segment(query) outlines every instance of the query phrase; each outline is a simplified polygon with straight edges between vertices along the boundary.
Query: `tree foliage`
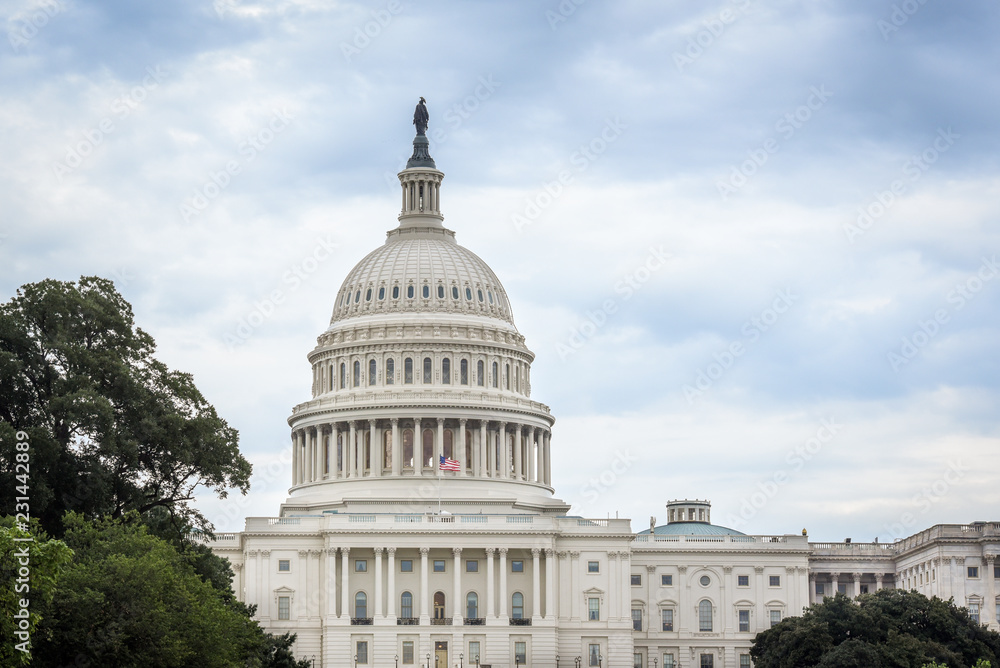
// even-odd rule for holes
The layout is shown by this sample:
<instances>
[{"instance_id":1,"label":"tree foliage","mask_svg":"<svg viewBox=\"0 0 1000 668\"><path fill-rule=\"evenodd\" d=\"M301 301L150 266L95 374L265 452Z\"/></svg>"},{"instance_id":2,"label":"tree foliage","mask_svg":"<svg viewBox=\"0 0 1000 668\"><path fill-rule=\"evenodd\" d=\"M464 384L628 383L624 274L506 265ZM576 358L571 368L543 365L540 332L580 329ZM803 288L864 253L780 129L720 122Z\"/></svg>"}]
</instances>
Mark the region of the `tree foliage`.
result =
<instances>
[{"instance_id":1,"label":"tree foliage","mask_svg":"<svg viewBox=\"0 0 1000 668\"><path fill-rule=\"evenodd\" d=\"M131 307L107 279L84 277L75 283L46 280L21 287L13 299L0 307L0 489L13 488L14 435L19 429L29 434L32 513L49 533L58 536L64 511L79 511L90 517L120 517L131 509L144 513L161 507L183 520L210 529L200 514L189 504L197 487L205 486L224 498L228 488L248 490L251 466L239 453L237 432L225 423L194 385L191 375L172 371L153 357L155 341L134 324ZM12 494L0 500L0 514L13 515Z\"/></svg>"},{"instance_id":2,"label":"tree foliage","mask_svg":"<svg viewBox=\"0 0 1000 668\"><path fill-rule=\"evenodd\" d=\"M810 607L801 617L790 617L756 636L751 652L756 668L851 668L919 668L937 663L953 668L979 668L983 665L996 665L1000 652L1000 635L972 621L965 609L956 607L953 602L900 590L883 590L858 597L856 602L840 594Z\"/></svg>"}]
</instances>

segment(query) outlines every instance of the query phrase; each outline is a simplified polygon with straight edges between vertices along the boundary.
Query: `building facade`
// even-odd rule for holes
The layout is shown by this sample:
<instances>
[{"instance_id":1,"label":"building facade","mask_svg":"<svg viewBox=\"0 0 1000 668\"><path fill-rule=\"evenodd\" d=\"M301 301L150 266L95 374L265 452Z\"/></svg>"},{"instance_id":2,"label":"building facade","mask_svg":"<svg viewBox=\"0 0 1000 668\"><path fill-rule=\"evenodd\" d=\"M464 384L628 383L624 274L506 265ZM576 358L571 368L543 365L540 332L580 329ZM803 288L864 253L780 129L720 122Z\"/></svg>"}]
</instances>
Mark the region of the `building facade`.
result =
<instances>
[{"instance_id":1,"label":"building facade","mask_svg":"<svg viewBox=\"0 0 1000 668\"><path fill-rule=\"evenodd\" d=\"M401 212L385 243L354 266L337 294L330 323L308 357L312 366L311 398L292 410L293 473L288 498L275 518L248 518L243 532L217 535L211 547L232 562L238 598L257 607L257 617L270 633L297 633L295 653L319 666L477 666L747 667L754 634L838 590L853 595L885 587L905 587L956 600L997 629L1000 523L936 527L895 544L811 544L806 535L750 536L712 524L707 500L679 500L667 504L667 524L634 534L629 520L575 518L553 492L551 463L553 418L548 407L530 397L532 353L516 328L504 287L486 263L456 242L454 232L444 227L441 203L443 175L429 154L427 137L419 125L413 155L400 175Z\"/></svg>"}]
</instances>

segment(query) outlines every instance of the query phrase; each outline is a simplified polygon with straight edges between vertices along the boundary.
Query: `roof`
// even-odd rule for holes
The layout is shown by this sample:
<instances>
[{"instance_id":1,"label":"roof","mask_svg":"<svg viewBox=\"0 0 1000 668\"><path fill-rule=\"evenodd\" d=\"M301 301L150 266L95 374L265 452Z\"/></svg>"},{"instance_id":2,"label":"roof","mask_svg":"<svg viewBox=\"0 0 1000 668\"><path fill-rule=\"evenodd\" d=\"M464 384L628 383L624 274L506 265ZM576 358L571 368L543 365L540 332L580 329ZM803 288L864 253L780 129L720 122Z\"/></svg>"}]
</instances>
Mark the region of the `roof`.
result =
<instances>
[{"instance_id":1,"label":"roof","mask_svg":"<svg viewBox=\"0 0 1000 668\"><path fill-rule=\"evenodd\" d=\"M664 525L656 526L652 532L656 535L687 535L696 536L719 535L730 535L741 536L746 535L739 531L725 527L701 522L672 522ZM645 534L650 534L649 529L639 532L640 535Z\"/></svg>"}]
</instances>

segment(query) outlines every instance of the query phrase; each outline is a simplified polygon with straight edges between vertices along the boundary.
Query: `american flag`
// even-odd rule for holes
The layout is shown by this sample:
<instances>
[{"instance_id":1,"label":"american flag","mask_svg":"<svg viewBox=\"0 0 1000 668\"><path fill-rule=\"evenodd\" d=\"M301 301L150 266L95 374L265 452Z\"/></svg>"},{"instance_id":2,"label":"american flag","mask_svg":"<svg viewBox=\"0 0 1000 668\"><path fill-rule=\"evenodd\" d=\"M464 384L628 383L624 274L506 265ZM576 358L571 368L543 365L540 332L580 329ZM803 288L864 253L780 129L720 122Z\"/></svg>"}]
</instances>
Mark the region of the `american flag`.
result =
<instances>
[{"instance_id":1,"label":"american flag","mask_svg":"<svg viewBox=\"0 0 1000 668\"><path fill-rule=\"evenodd\" d=\"M460 470L460 465L458 461L453 459L447 458L443 454L440 458L440 470L445 471L456 471L456 472Z\"/></svg>"}]
</instances>

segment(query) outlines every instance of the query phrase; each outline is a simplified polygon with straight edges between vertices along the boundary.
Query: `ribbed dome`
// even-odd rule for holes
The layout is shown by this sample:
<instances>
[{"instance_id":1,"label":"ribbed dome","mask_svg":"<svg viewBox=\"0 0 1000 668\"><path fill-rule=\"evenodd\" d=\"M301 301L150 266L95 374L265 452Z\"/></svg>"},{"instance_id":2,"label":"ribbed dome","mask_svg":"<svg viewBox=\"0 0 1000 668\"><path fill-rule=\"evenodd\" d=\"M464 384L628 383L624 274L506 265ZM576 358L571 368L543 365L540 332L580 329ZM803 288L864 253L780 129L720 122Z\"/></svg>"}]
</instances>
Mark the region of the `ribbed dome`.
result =
<instances>
[{"instance_id":1,"label":"ribbed dome","mask_svg":"<svg viewBox=\"0 0 1000 668\"><path fill-rule=\"evenodd\" d=\"M656 526L652 532L656 535L713 536L720 536L724 535L741 536L746 535L734 529L701 522L672 522L665 525ZM649 534L650 530L639 531L639 535Z\"/></svg>"},{"instance_id":2,"label":"ribbed dome","mask_svg":"<svg viewBox=\"0 0 1000 668\"><path fill-rule=\"evenodd\" d=\"M497 277L485 262L474 253L456 243L451 231L440 228L436 230L392 230L385 244L362 259L348 275L338 293L330 324L349 318L381 313L459 313L497 318L513 325L511 309L506 293Z\"/></svg>"}]
</instances>

